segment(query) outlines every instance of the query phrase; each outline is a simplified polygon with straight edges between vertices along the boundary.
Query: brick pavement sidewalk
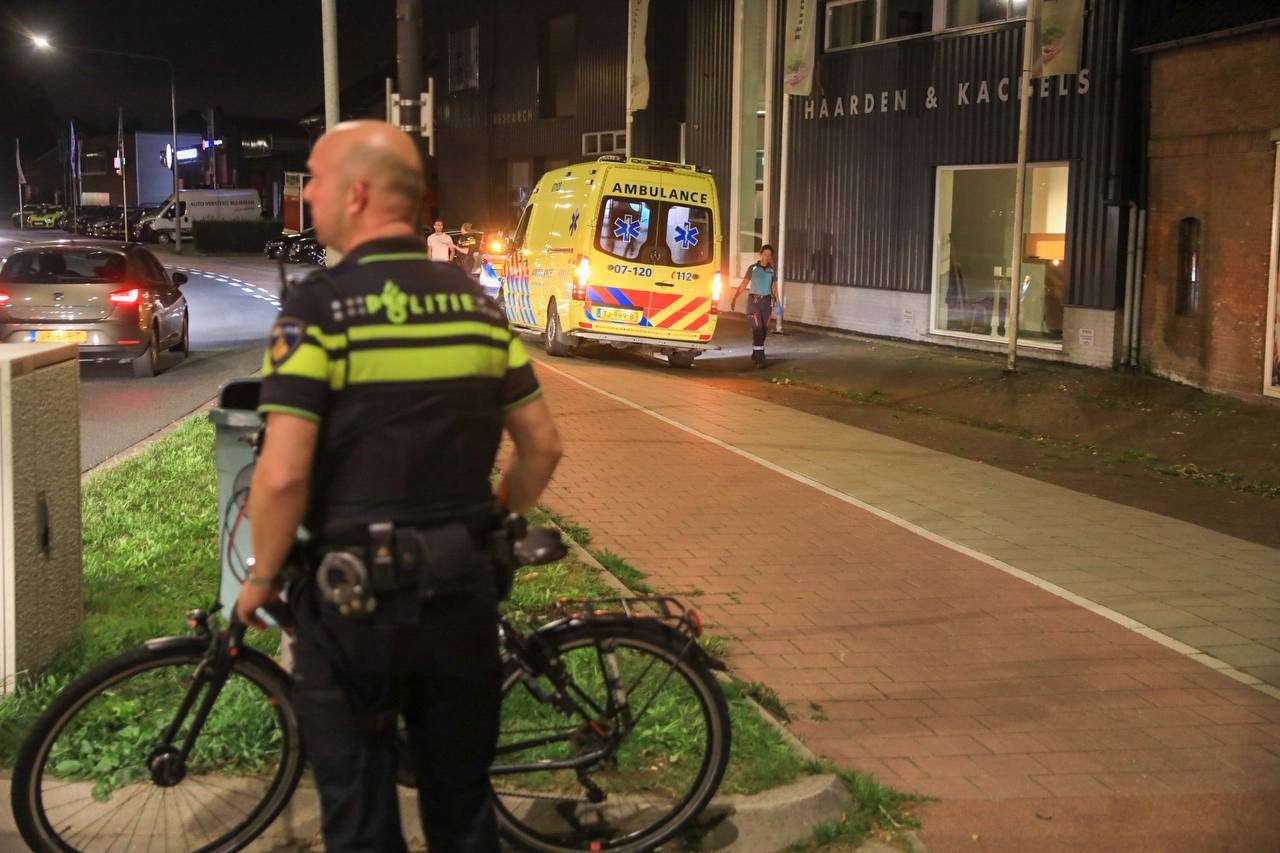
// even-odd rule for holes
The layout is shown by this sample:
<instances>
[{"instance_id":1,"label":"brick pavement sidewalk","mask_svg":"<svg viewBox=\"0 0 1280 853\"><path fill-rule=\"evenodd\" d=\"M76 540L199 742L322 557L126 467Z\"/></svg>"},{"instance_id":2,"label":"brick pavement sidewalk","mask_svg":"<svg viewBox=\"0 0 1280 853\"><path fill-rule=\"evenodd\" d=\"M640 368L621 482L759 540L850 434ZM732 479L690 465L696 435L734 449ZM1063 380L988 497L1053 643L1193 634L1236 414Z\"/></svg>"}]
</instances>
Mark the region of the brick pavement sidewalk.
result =
<instances>
[{"instance_id":1,"label":"brick pavement sidewalk","mask_svg":"<svg viewBox=\"0 0 1280 853\"><path fill-rule=\"evenodd\" d=\"M1280 700L1204 664L1223 665L1080 597L1074 598L1033 572L1051 552L1027 552L1011 574L978 550L952 547L948 537L902 524L877 504L912 499L926 510L946 505L955 478L1009 477L999 485L1013 503L1056 501L1056 520L1037 512L1036 536L1065 535L1092 499L957 459L940 471L926 450L641 368L623 368L558 360L540 372L566 441L567 454L544 503L590 528L596 546L615 551L673 594L699 589L698 605L717 631L733 638L728 662L738 679L764 681L777 690L796 720L792 728L814 751L896 787L940 798L922 809L925 842L935 849L1276 849L1280 834ZM1266 575L1265 556L1245 548L1239 556L1255 574ZM883 488L867 508L849 497L878 484ZM1116 538L1099 553L1126 560L1125 540ZM1195 528L1182 524L1176 548L1195 547ZM884 482L851 474L874 466ZM1149 551L1155 543L1141 539L1127 546ZM1111 506L1122 526L1127 508ZM627 403L637 399L658 418Z\"/></svg>"}]
</instances>

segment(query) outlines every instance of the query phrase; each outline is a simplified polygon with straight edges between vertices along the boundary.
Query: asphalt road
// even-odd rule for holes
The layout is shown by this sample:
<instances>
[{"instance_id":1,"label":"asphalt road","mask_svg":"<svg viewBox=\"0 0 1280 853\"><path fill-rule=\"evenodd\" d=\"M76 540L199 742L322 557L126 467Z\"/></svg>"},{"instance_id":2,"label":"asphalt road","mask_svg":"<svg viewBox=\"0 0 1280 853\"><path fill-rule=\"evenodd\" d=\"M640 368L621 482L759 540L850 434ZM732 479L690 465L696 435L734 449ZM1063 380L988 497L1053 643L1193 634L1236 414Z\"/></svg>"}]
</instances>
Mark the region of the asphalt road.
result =
<instances>
[{"instance_id":1,"label":"asphalt road","mask_svg":"<svg viewBox=\"0 0 1280 853\"><path fill-rule=\"evenodd\" d=\"M267 335L279 309L274 292L234 277L193 272L166 254L158 254L163 264L185 268L190 281L181 288L189 303L191 354L186 360L174 353L163 354L161 375L147 379L135 379L128 364L86 364L81 367L80 421L81 425L81 470L87 470L138 442L214 399L225 381L258 372ZM30 239L57 239L66 235L62 232L20 232L13 229L0 229L0 256L5 256Z\"/></svg>"}]
</instances>

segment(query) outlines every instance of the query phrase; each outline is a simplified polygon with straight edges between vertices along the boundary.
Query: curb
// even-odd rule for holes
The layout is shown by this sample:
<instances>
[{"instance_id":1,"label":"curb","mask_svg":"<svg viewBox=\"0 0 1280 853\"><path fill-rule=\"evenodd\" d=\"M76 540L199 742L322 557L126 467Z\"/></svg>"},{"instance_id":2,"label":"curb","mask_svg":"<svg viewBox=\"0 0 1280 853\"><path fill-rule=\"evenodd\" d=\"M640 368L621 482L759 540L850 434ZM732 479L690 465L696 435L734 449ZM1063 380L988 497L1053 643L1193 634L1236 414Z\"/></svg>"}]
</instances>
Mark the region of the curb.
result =
<instances>
[{"instance_id":1,"label":"curb","mask_svg":"<svg viewBox=\"0 0 1280 853\"><path fill-rule=\"evenodd\" d=\"M82 485L93 475L110 469L145 451L152 445L180 427L183 422L194 415L207 412L216 407L218 398L216 397L177 418L173 422L88 469L81 472L80 479Z\"/></svg>"}]
</instances>

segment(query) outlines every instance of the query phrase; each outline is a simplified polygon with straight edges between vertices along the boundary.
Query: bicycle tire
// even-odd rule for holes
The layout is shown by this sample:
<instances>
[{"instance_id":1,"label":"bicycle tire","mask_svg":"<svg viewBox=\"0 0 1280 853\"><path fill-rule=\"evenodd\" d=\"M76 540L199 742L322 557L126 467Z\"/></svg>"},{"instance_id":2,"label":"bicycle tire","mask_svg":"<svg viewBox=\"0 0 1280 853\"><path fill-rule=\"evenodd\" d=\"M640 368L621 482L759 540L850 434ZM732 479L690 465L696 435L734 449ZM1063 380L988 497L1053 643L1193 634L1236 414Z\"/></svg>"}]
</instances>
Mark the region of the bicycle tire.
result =
<instances>
[{"instance_id":1,"label":"bicycle tire","mask_svg":"<svg viewBox=\"0 0 1280 853\"><path fill-rule=\"evenodd\" d=\"M305 766L298 720L289 697L289 678L264 655L242 647L177 780L164 785L149 777L157 751L154 739L145 747L150 726L165 726L166 713L153 705L157 689L180 705L185 688L177 686L192 677L209 649L209 640L192 637L152 642L102 663L68 686L38 718L19 750L12 778L11 805L18 829L29 846L35 851L90 851L119 844L127 830L126 850L159 842L160 848L226 852L243 848L265 831L288 803ZM260 775L252 775L253 764L242 758L245 747L267 748L278 743L279 757ZM224 823L216 810L239 799L254 804ZM144 819L153 820L149 835L137 836ZM245 793L261 779L267 780L261 794ZM78 778L90 766L105 777ZM98 835L83 840L96 822ZM71 825L82 818L89 825Z\"/></svg>"},{"instance_id":2,"label":"bicycle tire","mask_svg":"<svg viewBox=\"0 0 1280 853\"><path fill-rule=\"evenodd\" d=\"M729 715L724 695L697 649L688 648L689 640L643 620L591 621L542 633L549 658L563 662L580 690L597 697L610 691L602 674L607 661L596 649L613 649L618 671L633 684L626 685L634 725L606 760L598 762L585 774L609 796L601 802L588 802L573 770L547 772L539 761L564 759L598 749L603 743L582 720L571 720L524 688L525 669L511 662L503 674L503 711L497 764L528 764L526 773L494 775L495 803L502 835L516 845L536 851L604 850L625 851L651 850L675 836L706 806L719 786L729 759L731 739ZM503 748L558 719L562 726L576 726L575 741L510 755ZM607 731L618 724L615 718L595 721ZM593 653L601 670L592 675Z\"/></svg>"}]
</instances>

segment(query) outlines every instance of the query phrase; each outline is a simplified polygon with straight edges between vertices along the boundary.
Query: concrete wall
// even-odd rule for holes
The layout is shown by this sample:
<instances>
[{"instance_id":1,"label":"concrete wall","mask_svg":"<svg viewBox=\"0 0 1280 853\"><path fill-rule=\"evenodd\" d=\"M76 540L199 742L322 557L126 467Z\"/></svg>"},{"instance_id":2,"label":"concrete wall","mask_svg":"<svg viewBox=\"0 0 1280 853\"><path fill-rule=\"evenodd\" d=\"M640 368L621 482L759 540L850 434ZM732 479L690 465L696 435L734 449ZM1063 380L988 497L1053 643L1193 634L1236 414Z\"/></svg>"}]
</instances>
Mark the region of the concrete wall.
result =
<instances>
[{"instance_id":1,"label":"concrete wall","mask_svg":"<svg viewBox=\"0 0 1280 853\"><path fill-rule=\"evenodd\" d=\"M1151 132L1148 146L1150 177L1141 341L1143 366L1151 372L1201 387L1247 396L1261 396L1275 151L1269 133L1280 125L1280 27L1272 29L1153 54L1151 61ZM1179 223L1186 216L1201 220L1202 280L1198 312L1184 315L1176 313Z\"/></svg>"}]
</instances>

